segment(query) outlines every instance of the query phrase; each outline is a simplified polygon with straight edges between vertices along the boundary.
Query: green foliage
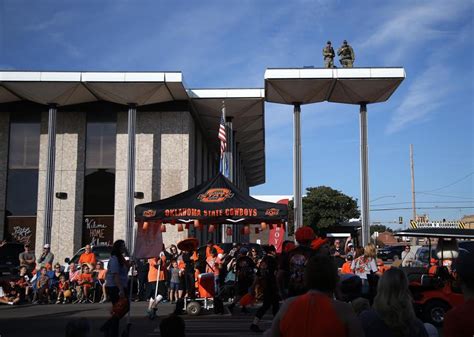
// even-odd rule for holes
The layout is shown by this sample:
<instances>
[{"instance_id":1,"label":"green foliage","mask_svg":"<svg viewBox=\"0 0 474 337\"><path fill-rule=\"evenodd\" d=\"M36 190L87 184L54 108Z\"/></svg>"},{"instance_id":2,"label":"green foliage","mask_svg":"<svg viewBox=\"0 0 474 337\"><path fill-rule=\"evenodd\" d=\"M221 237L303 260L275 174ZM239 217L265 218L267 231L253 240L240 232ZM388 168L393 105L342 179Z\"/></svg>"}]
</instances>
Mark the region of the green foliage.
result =
<instances>
[{"instance_id":1,"label":"green foliage","mask_svg":"<svg viewBox=\"0 0 474 337\"><path fill-rule=\"evenodd\" d=\"M378 232L381 233L386 231L389 232L393 233L393 230L390 228L384 225L378 224L374 225L371 225L370 228L370 234L371 236L374 232Z\"/></svg>"},{"instance_id":2,"label":"green foliage","mask_svg":"<svg viewBox=\"0 0 474 337\"><path fill-rule=\"evenodd\" d=\"M358 218L360 215L357 205L357 201L341 192L325 186L320 186L318 187L311 187L307 188L307 195L303 199L303 221L304 225L311 226L317 233L319 228L325 228L331 226L338 225L347 221L352 218ZM293 201L291 200L289 204L289 233L292 233L293 223Z\"/></svg>"}]
</instances>

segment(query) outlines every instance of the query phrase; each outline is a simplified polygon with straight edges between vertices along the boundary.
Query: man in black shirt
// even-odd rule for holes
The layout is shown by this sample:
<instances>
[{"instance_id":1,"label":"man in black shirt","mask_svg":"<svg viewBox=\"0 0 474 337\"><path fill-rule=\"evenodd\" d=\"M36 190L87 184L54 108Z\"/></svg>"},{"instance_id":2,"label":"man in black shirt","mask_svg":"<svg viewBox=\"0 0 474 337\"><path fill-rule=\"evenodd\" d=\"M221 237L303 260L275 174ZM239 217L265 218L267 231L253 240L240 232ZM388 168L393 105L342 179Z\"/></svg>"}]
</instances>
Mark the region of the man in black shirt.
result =
<instances>
[{"instance_id":1,"label":"man in black shirt","mask_svg":"<svg viewBox=\"0 0 474 337\"><path fill-rule=\"evenodd\" d=\"M260 262L257 274L257 278L261 287L263 288L263 303L256 313L254 320L250 327L250 330L256 332L262 332L258 324L268 309L272 306L272 313L274 317L279 309L279 298L276 277L277 268L276 251L274 246L269 245L264 247L266 255L262 259ZM251 292L255 292L254 287Z\"/></svg>"}]
</instances>

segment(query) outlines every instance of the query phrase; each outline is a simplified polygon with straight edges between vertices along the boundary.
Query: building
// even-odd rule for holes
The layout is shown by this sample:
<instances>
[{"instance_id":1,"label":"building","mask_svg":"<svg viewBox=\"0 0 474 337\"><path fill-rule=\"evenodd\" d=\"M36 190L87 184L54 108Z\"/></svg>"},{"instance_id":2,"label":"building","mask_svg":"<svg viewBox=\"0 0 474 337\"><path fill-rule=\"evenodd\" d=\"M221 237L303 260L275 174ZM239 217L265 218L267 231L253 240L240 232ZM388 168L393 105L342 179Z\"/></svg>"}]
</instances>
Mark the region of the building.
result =
<instances>
[{"instance_id":1,"label":"building","mask_svg":"<svg viewBox=\"0 0 474 337\"><path fill-rule=\"evenodd\" d=\"M38 255L43 244L50 243L57 260L61 261L87 243L108 244L119 238L130 240L133 226L133 208L136 204L169 197L186 190L210 178L218 172L220 150L217 136L223 104L225 106L229 156L233 156L232 179L239 188L247 192L251 186L265 183L264 100L263 89L190 89L185 86L181 72L42 72L0 71L0 238L33 244ZM164 240L168 245L188 236L187 232L179 232L172 226L168 226ZM195 232L191 226L190 231L202 240L207 240L208 232ZM222 234L218 231L214 234L217 241Z\"/></svg>"}]
</instances>

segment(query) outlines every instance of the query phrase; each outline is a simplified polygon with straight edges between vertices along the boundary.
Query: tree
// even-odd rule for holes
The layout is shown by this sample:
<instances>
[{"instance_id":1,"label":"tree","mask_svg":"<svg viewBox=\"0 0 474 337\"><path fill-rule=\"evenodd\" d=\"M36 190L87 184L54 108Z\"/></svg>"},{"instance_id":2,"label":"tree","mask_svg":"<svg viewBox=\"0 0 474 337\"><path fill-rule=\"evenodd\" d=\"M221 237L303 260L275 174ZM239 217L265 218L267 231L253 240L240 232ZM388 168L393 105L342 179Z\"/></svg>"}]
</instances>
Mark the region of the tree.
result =
<instances>
[{"instance_id":1,"label":"tree","mask_svg":"<svg viewBox=\"0 0 474 337\"><path fill-rule=\"evenodd\" d=\"M307 194L303 199L303 224L312 227L317 233L319 228L325 228L331 226L338 225L347 221L352 218L358 218L360 215L357 205L357 201L341 192L325 186L324 186L306 188ZM290 201L289 206L289 232L292 233L293 223L293 201Z\"/></svg>"},{"instance_id":2,"label":"tree","mask_svg":"<svg viewBox=\"0 0 474 337\"><path fill-rule=\"evenodd\" d=\"M371 235L375 232L380 232L378 233L387 232L385 231L393 233L393 230L390 228L384 225L380 224L370 225L370 235Z\"/></svg>"}]
</instances>

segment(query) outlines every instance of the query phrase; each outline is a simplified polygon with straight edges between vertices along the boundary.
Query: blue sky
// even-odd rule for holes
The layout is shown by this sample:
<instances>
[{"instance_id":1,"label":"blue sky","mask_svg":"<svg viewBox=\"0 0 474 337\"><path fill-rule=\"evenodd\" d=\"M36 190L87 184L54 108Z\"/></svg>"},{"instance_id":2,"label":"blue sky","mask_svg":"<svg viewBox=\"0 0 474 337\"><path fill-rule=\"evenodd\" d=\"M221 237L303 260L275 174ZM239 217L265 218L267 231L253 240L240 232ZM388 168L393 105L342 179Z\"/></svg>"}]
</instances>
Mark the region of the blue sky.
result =
<instances>
[{"instance_id":1,"label":"blue sky","mask_svg":"<svg viewBox=\"0 0 474 337\"><path fill-rule=\"evenodd\" d=\"M182 71L186 85L191 88L264 87L263 76L266 68L283 67L322 66L321 49L329 38L337 48L344 38L354 47L357 67L404 66L407 73L406 80L388 102L369 106L369 156L370 190L372 205L371 220L388 223L403 215L405 222L410 218L411 210L375 211L382 208L410 208L411 198L409 144L414 144L416 189L418 206L435 209L419 209L418 214L427 213L431 219L457 219L464 214L474 214L474 129L473 30L474 6L471 0L389 1L346 1L304 0L148 1L124 0L102 1L54 1L0 0L0 69L49 70ZM302 107L303 163L303 187L327 185L359 199L359 126L357 106L322 103ZM266 103L266 184L251 189L252 194L292 194L292 107Z\"/></svg>"}]
</instances>

